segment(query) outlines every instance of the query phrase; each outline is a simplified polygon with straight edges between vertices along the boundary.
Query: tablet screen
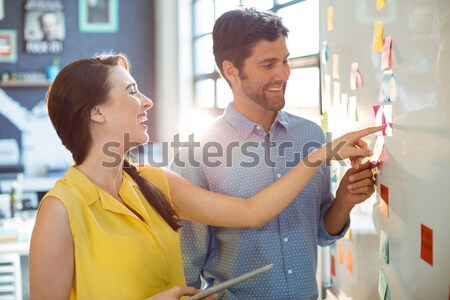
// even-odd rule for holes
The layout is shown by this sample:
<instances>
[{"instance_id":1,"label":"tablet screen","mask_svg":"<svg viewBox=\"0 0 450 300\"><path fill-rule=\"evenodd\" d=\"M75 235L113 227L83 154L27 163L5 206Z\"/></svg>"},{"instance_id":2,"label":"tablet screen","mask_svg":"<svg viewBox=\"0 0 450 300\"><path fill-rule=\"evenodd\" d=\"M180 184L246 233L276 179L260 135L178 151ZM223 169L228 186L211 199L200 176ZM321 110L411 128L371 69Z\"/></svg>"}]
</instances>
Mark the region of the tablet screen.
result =
<instances>
[{"instance_id":1,"label":"tablet screen","mask_svg":"<svg viewBox=\"0 0 450 300\"><path fill-rule=\"evenodd\" d=\"M232 286L240 283L260 274L272 269L273 265L274 264L270 264L265 266L237 277L231 279L212 286L204 291L189 298L189 300L198 300L214 293L218 293Z\"/></svg>"}]
</instances>

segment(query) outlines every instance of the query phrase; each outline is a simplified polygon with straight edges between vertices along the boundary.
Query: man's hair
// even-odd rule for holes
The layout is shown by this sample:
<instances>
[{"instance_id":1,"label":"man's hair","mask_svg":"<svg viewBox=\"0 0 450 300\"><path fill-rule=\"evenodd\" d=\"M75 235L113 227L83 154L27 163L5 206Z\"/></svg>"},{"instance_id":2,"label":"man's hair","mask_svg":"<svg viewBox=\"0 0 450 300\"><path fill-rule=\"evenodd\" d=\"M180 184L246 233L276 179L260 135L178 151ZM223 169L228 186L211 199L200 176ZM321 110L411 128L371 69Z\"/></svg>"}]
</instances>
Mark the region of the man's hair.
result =
<instances>
[{"instance_id":1,"label":"man's hair","mask_svg":"<svg viewBox=\"0 0 450 300\"><path fill-rule=\"evenodd\" d=\"M213 39L213 50L216 64L222 75L227 81L230 84L225 76L223 76L223 61L228 60L241 72L244 62L252 53L255 44L261 40L274 41L281 35L287 37L289 30L284 26L280 17L268 12L259 12L252 8L251 9L235 10L229 11L220 16L217 20L214 26L212 35Z\"/></svg>"}]
</instances>

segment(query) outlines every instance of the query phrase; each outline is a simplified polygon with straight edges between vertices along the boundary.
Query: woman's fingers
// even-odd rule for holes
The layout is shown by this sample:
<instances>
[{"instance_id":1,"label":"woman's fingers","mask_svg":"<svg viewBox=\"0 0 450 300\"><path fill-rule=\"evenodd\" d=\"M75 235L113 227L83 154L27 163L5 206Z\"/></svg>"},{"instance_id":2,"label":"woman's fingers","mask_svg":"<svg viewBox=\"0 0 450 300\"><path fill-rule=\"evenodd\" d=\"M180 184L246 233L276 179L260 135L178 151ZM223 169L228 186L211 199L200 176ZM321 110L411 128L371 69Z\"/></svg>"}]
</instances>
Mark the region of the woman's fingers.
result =
<instances>
[{"instance_id":1,"label":"woman's fingers","mask_svg":"<svg viewBox=\"0 0 450 300\"><path fill-rule=\"evenodd\" d=\"M383 125L373 127L369 127L358 131L355 131L354 134L355 140L358 140L363 137L383 130L386 128L387 124L383 124Z\"/></svg>"}]
</instances>

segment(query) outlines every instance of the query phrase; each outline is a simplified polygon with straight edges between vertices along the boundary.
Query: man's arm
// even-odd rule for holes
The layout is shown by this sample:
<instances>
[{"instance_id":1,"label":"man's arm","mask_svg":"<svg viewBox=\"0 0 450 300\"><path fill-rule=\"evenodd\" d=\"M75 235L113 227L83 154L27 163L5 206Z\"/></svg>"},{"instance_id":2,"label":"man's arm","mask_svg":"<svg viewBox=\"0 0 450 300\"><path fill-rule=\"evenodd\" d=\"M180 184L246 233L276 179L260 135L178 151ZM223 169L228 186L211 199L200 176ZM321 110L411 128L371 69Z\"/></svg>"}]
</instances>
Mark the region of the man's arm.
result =
<instances>
[{"instance_id":1,"label":"man's arm","mask_svg":"<svg viewBox=\"0 0 450 300\"><path fill-rule=\"evenodd\" d=\"M336 235L341 233L349 219L350 213L355 205L364 201L370 197L375 192L375 183L370 161L369 161L364 164L361 164L357 170L353 168L348 170L341 180L336 194L336 198L328 209L324 216L325 227L330 235Z\"/></svg>"}]
</instances>

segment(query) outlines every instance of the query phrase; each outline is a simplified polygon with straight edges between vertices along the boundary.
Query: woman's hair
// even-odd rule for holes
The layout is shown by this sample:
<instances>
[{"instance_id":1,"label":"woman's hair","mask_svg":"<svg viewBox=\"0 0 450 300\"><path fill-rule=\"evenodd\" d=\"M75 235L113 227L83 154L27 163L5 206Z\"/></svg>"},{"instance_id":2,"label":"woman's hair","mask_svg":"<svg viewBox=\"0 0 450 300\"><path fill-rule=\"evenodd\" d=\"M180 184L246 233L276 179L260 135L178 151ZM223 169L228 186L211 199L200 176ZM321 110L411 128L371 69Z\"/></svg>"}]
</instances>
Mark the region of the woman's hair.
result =
<instances>
[{"instance_id":1,"label":"woman's hair","mask_svg":"<svg viewBox=\"0 0 450 300\"><path fill-rule=\"evenodd\" d=\"M214 26L212 35L213 39L213 50L216 64L224 78L229 82L227 78L223 75L223 60L229 60L241 72L243 68L244 61L251 55L255 44L261 40L274 41L278 39L281 35L287 37L289 30L284 26L280 17L268 12L259 12L252 8L247 8L242 10L234 10L226 12L218 18Z\"/></svg>"},{"instance_id":2,"label":"woman's hair","mask_svg":"<svg viewBox=\"0 0 450 300\"><path fill-rule=\"evenodd\" d=\"M86 158L88 151L92 144L92 137L90 132L91 112L93 108L107 101L111 89L110 72L112 67L121 66L129 71L131 66L125 54L99 54L91 58L80 59L66 66L61 70L48 90L46 97L49 116L57 133L63 144L72 154L76 166L80 165ZM180 220L167 198L154 184L140 176L137 170L129 161L125 159L123 167L138 185L142 193L150 204L174 230L180 229L181 225Z\"/></svg>"}]
</instances>

